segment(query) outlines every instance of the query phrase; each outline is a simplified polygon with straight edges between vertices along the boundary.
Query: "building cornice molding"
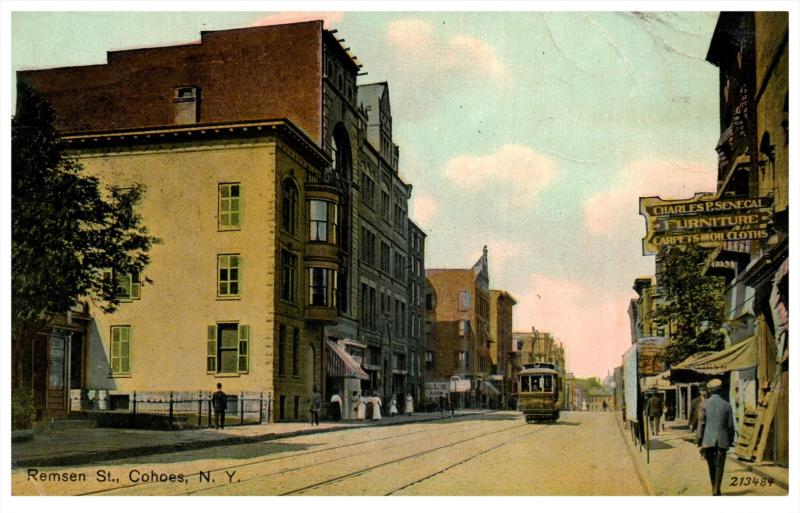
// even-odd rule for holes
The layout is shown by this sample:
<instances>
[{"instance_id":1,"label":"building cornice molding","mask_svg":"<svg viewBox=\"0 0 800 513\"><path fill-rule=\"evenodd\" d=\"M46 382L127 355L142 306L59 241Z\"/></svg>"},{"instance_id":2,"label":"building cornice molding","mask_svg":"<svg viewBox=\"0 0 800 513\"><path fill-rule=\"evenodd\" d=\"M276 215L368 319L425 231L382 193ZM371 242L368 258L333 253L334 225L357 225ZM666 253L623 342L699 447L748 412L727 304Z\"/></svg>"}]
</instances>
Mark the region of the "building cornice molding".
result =
<instances>
[{"instance_id":1,"label":"building cornice molding","mask_svg":"<svg viewBox=\"0 0 800 513\"><path fill-rule=\"evenodd\" d=\"M102 131L74 132L64 132L60 136L70 149L91 148L110 146L129 146L148 145L156 143L175 143L191 141L210 140L233 138L241 139L277 135L288 142L316 164L323 168L331 163L330 157L324 153L319 146L288 119L198 124L177 126L177 125L136 128Z\"/></svg>"}]
</instances>

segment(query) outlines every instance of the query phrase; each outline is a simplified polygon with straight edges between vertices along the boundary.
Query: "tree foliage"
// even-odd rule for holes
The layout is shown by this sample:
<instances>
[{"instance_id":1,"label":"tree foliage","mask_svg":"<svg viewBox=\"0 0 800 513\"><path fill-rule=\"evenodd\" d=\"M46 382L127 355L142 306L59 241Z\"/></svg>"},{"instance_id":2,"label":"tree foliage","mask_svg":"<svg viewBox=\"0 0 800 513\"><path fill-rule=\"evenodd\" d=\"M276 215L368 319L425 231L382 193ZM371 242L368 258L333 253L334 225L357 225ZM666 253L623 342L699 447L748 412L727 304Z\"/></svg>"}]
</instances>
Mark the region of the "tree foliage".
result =
<instances>
[{"instance_id":1,"label":"tree foliage","mask_svg":"<svg viewBox=\"0 0 800 513\"><path fill-rule=\"evenodd\" d=\"M113 276L142 273L149 261L148 251L158 239L149 234L135 208L144 193L144 187L137 184L124 188L102 187L98 179L84 173L81 165L66 153L64 144L53 127L54 113L48 103L26 84L20 83L18 87L18 107L12 122L12 328L16 340L45 323L54 315L65 313L81 300L92 297L104 311L113 312L119 304L116 282L103 273L110 270Z\"/></svg>"},{"instance_id":2,"label":"tree foliage","mask_svg":"<svg viewBox=\"0 0 800 513\"><path fill-rule=\"evenodd\" d=\"M707 253L698 247L688 246L684 249L675 247L663 252L661 256L661 271L659 277L659 289L662 300L656 303L655 320L660 324L670 326L670 339L664 353L665 362L671 366L700 351L716 351L722 349L724 344L724 337L720 330L724 319L724 283L721 278L704 274L703 269Z\"/></svg>"}]
</instances>

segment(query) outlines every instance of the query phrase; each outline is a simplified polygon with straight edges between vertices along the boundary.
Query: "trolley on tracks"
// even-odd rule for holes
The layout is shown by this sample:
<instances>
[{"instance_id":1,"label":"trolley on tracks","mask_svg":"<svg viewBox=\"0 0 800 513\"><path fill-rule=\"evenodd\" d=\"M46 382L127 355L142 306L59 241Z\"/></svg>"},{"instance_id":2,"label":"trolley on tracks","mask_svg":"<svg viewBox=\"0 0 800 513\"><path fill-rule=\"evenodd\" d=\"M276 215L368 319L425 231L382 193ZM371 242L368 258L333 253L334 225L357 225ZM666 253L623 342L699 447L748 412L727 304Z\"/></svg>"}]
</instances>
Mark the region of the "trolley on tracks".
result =
<instances>
[{"instance_id":1,"label":"trolley on tracks","mask_svg":"<svg viewBox=\"0 0 800 513\"><path fill-rule=\"evenodd\" d=\"M524 414L526 422L547 421L554 421L558 419L563 402L560 391L561 387L561 379L555 365L551 363L526 364L517 375L517 410Z\"/></svg>"}]
</instances>

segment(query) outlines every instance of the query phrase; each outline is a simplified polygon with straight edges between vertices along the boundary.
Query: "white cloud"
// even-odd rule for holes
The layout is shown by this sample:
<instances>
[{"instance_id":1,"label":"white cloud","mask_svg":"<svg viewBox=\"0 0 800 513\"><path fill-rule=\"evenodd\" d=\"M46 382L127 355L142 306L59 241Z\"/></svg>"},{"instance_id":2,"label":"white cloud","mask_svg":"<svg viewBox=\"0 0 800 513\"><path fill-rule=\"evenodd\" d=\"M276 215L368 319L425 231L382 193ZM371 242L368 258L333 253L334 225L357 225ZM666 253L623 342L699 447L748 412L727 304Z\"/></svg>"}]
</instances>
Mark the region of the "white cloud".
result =
<instances>
[{"instance_id":1,"label":"white cloud","mask_svg":"<svg viewBox=\"0 0 800 513\"><path fill-rule=\"evenodd\" d=\"M694 163L687 165L681 165L671 162L642 160L634 162L622 168L612 188L593 194L583 204L584 224L589 233L596 236L610 235L623 232L628 233L644 233L644 218L639 215L639 196L657 196L675 199L690 198L697 192L713 192L716 188L716 169Z\"/></svg>"},{"instance_id":2,"label":"white cloud","mask_svg":"<svg viewBox=\"0 0 800 513\"><path fill-rule=\"evenodd\" d=\"M555 164L551 158L537 152L526 146L509 144L504 146L494 153L486 155L461 155L450 160L445 167L445 177L456 187L462 190L480 191L489 188L495 189L499 187L504 194L509 206L517 208L535 204L539 193L551 183L556 173Z\"/></svg>"},{"instance_id":3,"label":"white cloud","mask_svg":"<svg viewBox=\"0 0 800 513\"><path fill-rule=\"evenodd\" d=\"M331 28L331 25L341 21L344 12L279 12L268 15L253 22L250 26L262 26L301 22L306 21L323 20L325 28Z\"/></svg>"},{"instance_id":4,"label":"white cloud","mask_svg":"<svg viewBox=\"0 0 800 513\"><path fill-rule=\"evenodd\" d=\"M461 35L447 37L435 32L430 22L416 19L402 19L390 23L387 32L387 38L396 56L402 63L414 67L415 73L426 75L436 73L454 73L463 74L467 78L471 77L482 80L488 78L500 83L505 83L507 79L507 71L505 66L499 59L493 47L479 38Z\"/></svg>"}]
</instances>

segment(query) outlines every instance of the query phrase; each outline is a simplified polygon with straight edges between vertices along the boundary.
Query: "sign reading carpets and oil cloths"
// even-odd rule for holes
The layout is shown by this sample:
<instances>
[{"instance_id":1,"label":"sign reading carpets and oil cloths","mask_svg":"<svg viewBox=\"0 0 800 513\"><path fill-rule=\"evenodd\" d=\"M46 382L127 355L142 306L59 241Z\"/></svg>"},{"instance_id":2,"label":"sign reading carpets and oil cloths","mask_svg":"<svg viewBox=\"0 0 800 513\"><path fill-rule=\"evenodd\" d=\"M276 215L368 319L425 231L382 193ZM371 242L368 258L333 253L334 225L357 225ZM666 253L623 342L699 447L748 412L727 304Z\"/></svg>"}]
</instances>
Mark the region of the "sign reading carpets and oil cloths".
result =
<instances>
[{"instance_id":1,"label":"sign reading carpets and oil cloths","mask_svg":"<svg viewBox=\"0 0 800 513\"><path fill-rule=\"evenodd\" d=\"M658 197L640 197L640 214L645 217L647 233L643 241L643 255L656 255L661 247L670 246L700 245L706 247L715 247L726 241L755 240L763 239L769 236L768 226L772 220L772 197L739 197L721 198L711 193L698 193L690 200L664 200Z\"/></svg>"}]
</instances>

